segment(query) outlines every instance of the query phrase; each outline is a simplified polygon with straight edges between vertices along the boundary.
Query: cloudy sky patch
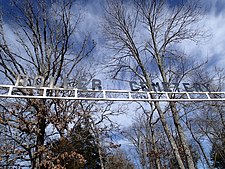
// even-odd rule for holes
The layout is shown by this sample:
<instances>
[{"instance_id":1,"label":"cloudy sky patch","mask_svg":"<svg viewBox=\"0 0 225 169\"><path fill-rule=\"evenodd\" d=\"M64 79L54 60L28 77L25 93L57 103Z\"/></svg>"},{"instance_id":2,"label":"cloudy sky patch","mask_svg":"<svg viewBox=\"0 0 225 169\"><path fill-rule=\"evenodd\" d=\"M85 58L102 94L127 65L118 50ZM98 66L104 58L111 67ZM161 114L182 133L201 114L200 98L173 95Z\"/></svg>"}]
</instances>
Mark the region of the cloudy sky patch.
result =
<instances>
[{"instance_id":1,"label":"cloudy sky patch","mask_svg":"<svg viewBox=\"0 0 225 169\"><path fill-rule=\"evenodd\" d=\"M225 18L225 1L221 0L201 0L202 6L204 10L204 15L202 19L199 24L201 26L198 28L203 30L203 31L207 30L207 34L211 35L199 43L191 43L188 41L183 42L181 46L180 46L188 55L193 56L201 61L208 60L208 67L212 67L217 66L222 67L225 63L225 52L224 48L225 40ZM104 38L102 31L103 18L104 14L104 5L103 1L99 0L92 1L90 0L86 0L84 1L80 0L75 3L74 11L80 8L82 15L81 25L79 23L79 34L76 35L77 40L82 39L85 33L90 33L91 39L93 39L97 45L93 57L94 60L99 63L101 62L104 63L107 59L107 58L113 54L109 50L105 48L105 44L107 43ZM15 40L15 36L12 33L12 28L14 24L9 21L8 17L4 17L5 27L5 32L9 40L10 38ZM1 0L1 8L5 13L9 7L8 1ZM174 1L169 0L170 5L174 5L180 2L180 0ZM138 33L136 39L143 39L143 35ZM104 59L97 60L102 57ZM100 71L103 69L99 67ZM132 8L130 5L128 8Z\"/></svg>"}]
</instances>

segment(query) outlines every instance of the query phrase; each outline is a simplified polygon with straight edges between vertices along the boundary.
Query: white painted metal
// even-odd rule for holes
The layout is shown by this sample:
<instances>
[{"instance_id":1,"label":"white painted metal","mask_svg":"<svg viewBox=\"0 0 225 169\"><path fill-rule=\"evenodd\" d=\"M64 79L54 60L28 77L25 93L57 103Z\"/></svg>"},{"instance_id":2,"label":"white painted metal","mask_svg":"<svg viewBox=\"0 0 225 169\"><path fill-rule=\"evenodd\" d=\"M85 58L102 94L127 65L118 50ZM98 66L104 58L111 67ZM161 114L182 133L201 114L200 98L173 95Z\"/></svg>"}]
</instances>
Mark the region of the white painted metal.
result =
<instances>
[{"instance_id":1,"label":"white painted metal","mask_svg":"<svg viewBox=\"0 0 225 169\"><path fill-rule=\"evenodd\" d=\"M25 86L27 87L22 86L4 85L0 85L0 98L19 98L42 99L54 99L77 100L85 100L108 101L161 101L159 102L166 101L164 102L173 101L177 102L180 101L225 101L225 92L170 92L140 91L118 90L82 90L75 88L72 89L58 88L42 87L38 88L30 86Z\"/></svg>"}]
</instances>

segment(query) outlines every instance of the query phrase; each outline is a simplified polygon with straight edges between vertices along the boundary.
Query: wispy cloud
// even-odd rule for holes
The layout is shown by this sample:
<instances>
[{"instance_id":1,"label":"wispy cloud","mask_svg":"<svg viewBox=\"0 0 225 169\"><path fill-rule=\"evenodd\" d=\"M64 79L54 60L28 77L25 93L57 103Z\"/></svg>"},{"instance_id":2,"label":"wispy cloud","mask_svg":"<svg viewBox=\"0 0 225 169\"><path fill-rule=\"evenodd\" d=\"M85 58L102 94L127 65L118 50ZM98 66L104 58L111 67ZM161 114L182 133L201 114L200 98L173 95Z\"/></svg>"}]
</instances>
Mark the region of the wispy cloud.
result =
<instances>
[{"instance_id":1,"label":"wispy cloud","mask_svg":"<svg viewBox=\"0 0 225 169\"><path fill-rule=\"evenodd\" d=\"M214 0L216 1L207 0L205 1L202 1L203 5L203 9L205 6L205 12L203 17L199 24L201 26L200 29L205 30L207 30L207 35L209 32L210 36L211 37L209 37L197 44L193 43L186 42L182 43L182 47L183 47L186 53L195 56L198 60L208 59L208 66L211 67L217 66L222 67L224 67L225 61L225 47L224 49L225 43L225 1L221 0Z\"/></svg>"}]
</instances>

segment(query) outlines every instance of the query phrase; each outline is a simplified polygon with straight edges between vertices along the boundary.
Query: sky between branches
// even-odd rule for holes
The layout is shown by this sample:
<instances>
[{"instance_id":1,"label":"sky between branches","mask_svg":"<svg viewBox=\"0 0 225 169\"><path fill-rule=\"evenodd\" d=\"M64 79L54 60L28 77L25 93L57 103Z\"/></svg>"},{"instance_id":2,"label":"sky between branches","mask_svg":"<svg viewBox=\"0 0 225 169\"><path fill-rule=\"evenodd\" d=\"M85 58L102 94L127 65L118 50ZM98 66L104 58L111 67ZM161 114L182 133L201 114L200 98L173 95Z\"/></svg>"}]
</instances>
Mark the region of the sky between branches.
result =
<instances>
[{"instance_id":1,"label":"sky between branches","mask_svg":"<svg viewBox=\"0 0 225 169\"><path fill-rule=\"evenodd\" d=\"M179 44L187 54L189 54L200 60L208 58L208 69L212 68L216 66L220 67L224 67L225 61L225 52L224 48L225 40L225 0L202 0L202 8L204 9L205 13L200 24L204 30L206 28L211 35L210 37L197 44L186 42ZM89 32L91 34L92 38L97 44L96 48L93 55L94 62L99 62L99 58L104 58L110 55L109 51L105 47L105 42L103 37L101 28L103 13L104 13L103 0L80 0L76 2L81 10L83 14L83 19L79 27L81 36L83 31L85 33ZM14 26L6 16L4 19L6 31L8 39L15 40L15 38L11 29ZM1 9L3 12L7 12L9 5L10 1L6 0L0 0ZM172 6L182 1L180 0L168 0L170 5ZM126 2L128 8L132 8L132 3L128 0L124 1ZM82 38L82 37L78 35L77 39ZM99 75L100 79L103 75Z\"/></svg>"},{"instance_id":2,"label":"sky between branches","mask_svg":"<svg viewBox=\"0 0 225 169\"><path fill-rule=\"evenodd\" d=\"M210 68L215 66L219 66L223 67L225 63L225 52L224 48L225 40L225 0L202 0L202 7L206 13L202 19L201 23L203 29L207 29L211 36L205 40L198 44L190 44L189 42L185 43L180 44L187 54L193 55L197 58L202 59L207 57L209 61L208 65ZM96 51L96 56L101 56L99 55L105 56L107 51L103 50L102 46L105 43L102 38L100 27L101 22L101 18L103 14L102 0L97 0L93 1L89 0L84 1L86 2L82 1L82 9L84 12L86 20L84 21L82 25L84 29L83 30L87 29L91 32L93 37L97 42L98 45ZM173 0L169 0L170 4L173 5L182 0L176 0L177 2Z\"/></svg>"}]
</instances>

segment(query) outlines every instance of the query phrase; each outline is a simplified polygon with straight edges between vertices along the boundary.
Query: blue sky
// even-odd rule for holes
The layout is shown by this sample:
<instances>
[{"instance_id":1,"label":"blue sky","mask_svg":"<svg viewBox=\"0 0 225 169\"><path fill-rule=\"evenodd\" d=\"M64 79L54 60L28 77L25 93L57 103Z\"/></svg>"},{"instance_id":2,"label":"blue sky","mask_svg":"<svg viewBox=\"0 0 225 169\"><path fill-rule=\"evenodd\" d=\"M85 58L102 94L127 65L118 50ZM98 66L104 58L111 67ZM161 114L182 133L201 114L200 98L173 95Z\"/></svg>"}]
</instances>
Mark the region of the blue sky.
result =
<instances>
[{"instance_id":1,"label":"blue sky","mask_svg":"<svg viewBox=\"0 0 225 169\"><path fill-rule=\"evenodd\" d=\"M211 58L212 60L215 64L219 64L224 63L225 59L223 56L225 55L225 50L223 50L223 48L225 41L224 34L225 36L225 1L223 0L202 0L201 3L205 13L200 24L203 24L202 28L206 28L211 35L211 37L205 41L203 41L199 44L194 44L192 45L183 43L182 47L190 54L198 55L198 57L204 57ZM82 24L92 32L94 38L95 36L97 41L101 39L100 28L99 27L99 23L101 23L101 18L103 14L103 10L101 6L101 0L89 1L91 0L86 0L84 4L83 2L84 7L83 10L85 11L85 15L87 19L87 20ZM183 0L176 0L176 2L173 0L168 0L173 4L177 4L175 3L180 2ZM102 46L101 42L99 42L99 46ZM213 65L212 63L209 65Z\"/></svg>"},{"instance_id":2,"label":"blue sky","mask_svg":"<svg viewBox=\"0 0 225 169\"><path fill-rule=\"evenodd\" d=\"M201 0L202 7L205 12L203 17L200 23L200 28L205 29L210 33L210 37L204 40L197 44L193 43L186 42L179 44L179 47L183 49L187 54L195 57L198 61L209 60L207 65L208 69L214 68L215 66L220 67L224 67L225 61L225 52L224 48L225 40L225 18L225 0ZM101 26L102 22L103 13L104 11L102 6L103 2L102 0L78 0L78 3L83 14L83 20L80 25L80 34L89 32L97 44L96 48L93 55L93 59L97 64L99 62L99 58L103 58L107 57L112 54L105 48L105 42L103 38ZM104 81L103 86L104 89L129 89L129 84L124 85L120 83L115 84L115 87L105 81ZM10 29L13 28L13 25L6 15L4 19L7 30L6 32L9 39L15 39ZM1 9L5 12L9 12L9 0L0 0L1 4ZM187 0L168 0L171 5L174 5L178 3ZM100 73L95 77L102 80L102 81L106 78ZM99 65L98 69L100 70L103 68ZM80 39L79 35L77 38Z\"/></svg>"},{"instance_id":3,"label":"blue sky","mask_svg":"<svg viewBox=\"0 0 225 169\"><path fill-rule=\"evenodd\" d=\"M225 57L224 59L225 52L224 48L225 38L225 28L224 30L225 24L225 0L201 0L202 6L205 10L205 14L202 20L203 27L208 29L212 36L206 41L196 45L194 44L192 45L184 43L183 42L182 46L187 53L193 55L198 55L195 57L204 58L209 58L209 66L214 66L214 64L218 66L223 66L225 63ZM107 55L106 51L101 46L106 42L102 42L102 37L100 25L102 21L103 11L102 0L78 0L79 3L84 15L84 19L80 28L82 30L90 32L93 38L97 43L96 55ZM8 7L10 0L0 0L1 9L5 12L9 12ZM188 1L186 0L167 0L173 5L183 1ZM9 25L9 29L11 24L7 17L5 17L5 22Z\"/></svg>"}]
</instances>

